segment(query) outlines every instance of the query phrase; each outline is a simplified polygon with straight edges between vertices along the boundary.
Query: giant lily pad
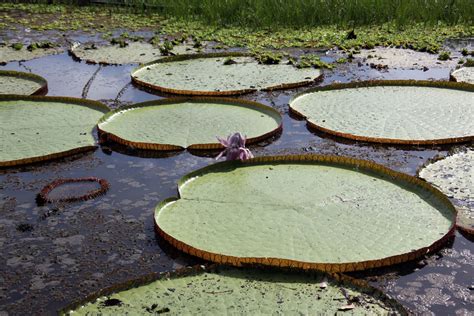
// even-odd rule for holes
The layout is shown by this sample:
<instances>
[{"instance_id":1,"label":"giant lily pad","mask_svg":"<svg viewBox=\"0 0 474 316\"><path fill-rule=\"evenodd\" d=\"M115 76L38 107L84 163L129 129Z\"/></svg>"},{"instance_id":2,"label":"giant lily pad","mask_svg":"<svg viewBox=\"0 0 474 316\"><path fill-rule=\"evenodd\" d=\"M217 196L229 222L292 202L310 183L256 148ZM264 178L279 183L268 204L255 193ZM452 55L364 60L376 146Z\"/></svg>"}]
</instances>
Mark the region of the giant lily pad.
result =
<instances>
[{"instance_id":1,"label":"giant lily pad","mask_svg":"<svg viewBox=\"0 0 474 316\"><path fill-rule=\"evenodd\" d=\"M248 137L248 143L256 142L272 135L280 130L282 122L280 114L274 109L255 102L240 100L220 98L202 98L198 99L178 98L146 102L114 110L102 118L98 125L100 133L107 135L108 139L127 145L142 149L165 150L177 150L186 148L195 149L214 149L223 147L218 143L216 136L225 137L234 132L240 132Z\"/></svg>"},{"instance_id":2,"label":"giant lily pad","mask_svg":"<svg viewBox=\"0 0 474 316\"><path fill-rule=\"evenodd\" d=\"M309 84L321 76L320 70L311 68L300 69L288 64L266 65L258 64L254 58L241 54L218 53L214 54L200 54L176 56L162 59L139 67L132 72L132 80L137 84L149 88L168 93L192 95L226 95L241 94L261 90L269 90L289 88ZM232 63L225 63L226 58L232 58Z\"/></svg>"},{"instance_id":3,"label":"giant lily pad","mask_svg":"<svg viewBox=\"0 0 474 316\"><path fill-rule=\"evenodd\" d=\"M33 50L28 50L25 44L21 49L17 50L11 47L7 46L0 46L0 63L5 63L13 61L18 61L29 60L46 56L60 53L65 50L59 47L49 48L40 48Z\"/></svg>"},{"instance_id":4,"label":"giant lily pad","mask_svg":"<svg viewBox=\"0 0 474 316\"><path fill-rule=\"evenodd\" d=\"M92 133L93 128L104 113L109 110L106 106L94 101L80 99L60 97L41 97L4 95L0 97L0 166L10 166L51 159L95 148L95 143Z\"/></svg>"},{"instance_id":5,"label":"giant lily pad","mask_svg":"<svg viewBox=\"0 0 474 316\"><path fill-rule=\"evenodd\" d=\"M4 71L0 70L0 94L7 94L26 95L41 94L47 91L47 81L43 78L37 75L29 73L13 71Z\"/></svg>"},{"instance_id":6,"label":"giant lily pad","mask_svg":"<svg viewBox=\"0 0 474 316\"><path fill-rule=\"evenodd\" d=\"M252 269L242 270L231 268L220 267L211 271L199 271L189 270L174 274L152 275L107 289L89 297L89 302L77 303L63 310L60 314L79 315L121 315L125 314L140 315L145 314L198 315L211 315L302 314L306 315L321 314L333 315L342 310L349 310L350 314L402 315L407 314L406 310L398 303L377 290L359 281L340 276L332 277L321 272L308 274L290 272L260 271ZM357 303L350 303L350 299L357 299Z\"/></svg>"},{"instance_id":7,"label":"giant lily pad","mask_svg":"<svg viewBox=\"0 0 474 316\"><path fill-rule=\"evenodd\" d=\"M155 222L158 233L167 241L182 251L211 261L239 266L252 263L274 266L286 266L335 272L352 271L395 264L420 257L436 249L453 233L456 211L445 196L425 182L368 161L328 156L299 156L264 157L249 160L243 163L227 162L217 164L201 169L186 176L179 183L180 199L169 199L162 202L155 210Z\"/></svg>"},{"instance_id":8,"label":"giant lily pad","mask_svg":"<svg viewBox=\"0 0 474 316\"><path fill-rule=\"evenodd\" d=\"M467 151L452 155L428 165L419 171L419 176L430 182L437 187L448 196L454 198L460 205L458 216L458 227L469 233L474 234L474 150L467 150Z\"/></svg>"},{"instance_id":9,"label":"giant lily pad","mask_svg":"<svg viewBox=\"0 0 474 316\"><path fill-rule=\"evenodd\" d=\"M471 84L474 84L474 67L463 67L457 70L456 70L451 73L451 79L454 81L459 82L463 82Z\"/></svg>"},{"instance_id":10,"label":"giant lily pad","mask_svg":"<svg viewBox=\"0 0 474 316\"><path fill-rule=\"evenodd\" d=\"M290 103L290 108L293 112L306 118L309 126L324 132L338 136L359 140L382 143L409 144L438 144L474 141L474 105L474 86L470 85L450 82L408 81L375 81L373 82L359 82L347 84L337 84L310 90L302 94L297 95Z\"/></svg>"},{"instance_id":11,"label":"giant lily pad","mask_svg":"<svg viewBox=\"0 0 474 316\"><path fill-rule=\"evenodd\" d=\"M161 54L159 49L148 43L136 42L131 42L125 47L121 47L118 45L101 46L94 48L85 45L81 45L70 50L71 53L77 58L85 61L89 63L106 64L119 64L142 63L147 63L163 57ZM191 46L180 45L173 48L172 53L177 54L183 54L195 51Z\"/></svg>"}]
</instances>

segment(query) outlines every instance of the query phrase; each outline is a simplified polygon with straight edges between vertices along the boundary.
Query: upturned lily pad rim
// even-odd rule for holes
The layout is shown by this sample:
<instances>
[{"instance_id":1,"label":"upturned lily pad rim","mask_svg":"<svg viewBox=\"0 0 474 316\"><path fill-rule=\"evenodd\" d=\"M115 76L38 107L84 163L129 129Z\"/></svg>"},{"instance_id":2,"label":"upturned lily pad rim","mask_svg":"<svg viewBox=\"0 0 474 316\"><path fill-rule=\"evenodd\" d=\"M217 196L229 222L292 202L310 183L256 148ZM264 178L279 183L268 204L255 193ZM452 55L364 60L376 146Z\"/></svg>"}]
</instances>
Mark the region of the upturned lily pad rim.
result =
<instances>
[{"instance_id":1,"label":"upturned lily pad rim","mask_svg":"<svg viewBox=\"0 0 474 316\"><path fill-rule=\"evenodd\" d=\"M416 170L416 175L420 180L425 182L429 184L429 182L420 176L421 171L431 165L448 158L455 154L458 154L455 152L449 152L447 156L442 156L438 155L430 159L421 166ZM471 237L474 237L474 229L468 225L464 225L462 221L458 220L457 219L456 224L457 229ZM460 212L458 212L457 211L458 217ZM454 201L457 198L453 198Z\"/></svg>"},{"instance_id":2,"label":"upturned lily pad rim","mask_svg":"<svg viewBox=\"0 0 474 316\"><path fill-rule=\"evenodd\" d=\"M154 282L166 279L179 279L180 277L193 276L205 273L215 273L219 274L221 270L230 269L227 266L214 264L208 265L196 265L177 269L170 272L154 272L113 285L99 290L67 305L58 311L58 315L67 315L69 311L74 310L88 303L96 300L101 297L147 285ZM367 282L361 279L357 279L340 273L329 273L322 271L314 271L323 274L327 279L339 285L343 285L354 288L366 294L375 296L381 301L395 310L402 315L407 315L411 314L410 310L404 307L401 303L387 295L383 291L376 287L372 286ZM311 272L305 271L305 275L311 276ZM290 271L293 273L301 273L303 272Z\"/></svg>"},{"instance_id":3,"label":"upturned lily pad rim","mask_svg":"<svg viewBox=\"0 0 474 316\"><path fill-rule=\"evenodd\" d=\"M110 111L110 108L103 104L97 101L86 99L67 97L39 96L6 95L0 95L0 102L5 101L24 101L62 103L68 103L80 106L83 106L106 113ZM64 157L96 149L96 145L92 146L88 146L78 147L73 149L40 156L32 157L0 162L0 167L12 167L55 159Z\"/></svg>"},{"instance_id":4,"label":"upturned lily pad rim","mask_svg":"<svg viewBox=\"0 0 474 316\"><path fill-rule=\"evenodd\" d=\"M309 154L307 155L269 156L258 157L244 161L223 161L197 170L186 175L178 181L178 193L180 197L173 197L164 200L157 205L155 210L155 230L158 235L179 250L191 255L216 263L237 266L259 265L264 266L273 266L287 268L295 268L305 270L319 270L334 273L357 271L393 265L417 259L427 254L439 250L455 234L457 211L448 198L439 190L419 178L398 172L371 161L339 156ZM402 183L419 186L431 193L452 212L451 225L447 233L431 245L406 253L378 259L357 262L341 263L328 263L306 262L295 260L265 257L237 257L213 253L193 247L169 235L161 229L156 219L156 214L168 204L179 200L181 196L181 188L191 179L207 173L220 166L227 166L237 168L251 165L282 164L290 163L309 164L320 164L336 166L344 168L357 168L364 171L383 175Z\"/></svg>"},{"instance_id":5,"label":"upturned lily pad rim","mask_svg":"<svg viewBox=\"0 0 474 316\"><path fill-rule=\"evenodd\" d=\"M406 86L425 87L460 90L463 91L474 92L474 85L460 82L415 80L371 80L367 81L359 81L347 83L336 83L320 87L315 87L299 93L292 97L289 102L289 109L291 113L306 120L309 127L322 132L339 137L360 141L384 144L409 145L440 145L449 144L470 142L474 141L474 135L468 136L427 140L412 140L389 138L370 137L341 132L323 127L313 122L304 114L295 109L292 104L297 98L306 94L322 91L338 90L347 89L386 86Z\"/></svg>"},{"instance_id":6,"label":"upturned lily pad rim","mask_svg":"<svg viewBox=\"0 0 474 316\"><path fill-rule=\"evenodd\" d=\"M106 122L112 116L123 111L151 106L158 106L179 103L205 103L228 104L231 106L241 106L256 110L260 110L273 113L279 120L278 127L266 133L256 137L248 138L245 144L252 144L268 138L282 131L283 118L280 113L273 108L257 102L246 100L230 98L212 97L176 97L164 99L148 101L127 106L116 109L104 115L99 121L97 128L100 136L120 144L133 147L138 149L168 151L174 151L187 149L192 150L211 150L225 148L219 143L210 143L192 144L185 148L181 146L170 144L151 143L143 142L137 142L125 139L104 130L100 128L100 124Z\"/></svg>"},{"instance_id":7,"label":"upturned lily pad rim","mask_svg":"<svg viewBox=\"0 0 474 316\"><path fill-rule=\"evenodd\" d=\"M44 78L36 74L24 72L15 71L7 70L0 70L0 76L6 76L19 78L36 82L36 83L40 84L40 86L37 90L30 94L33 95L43 95L47 93L48 89L47 80Z\"/></svg>"},{"instance_id":8,"label":"upturned lily pad rim","mask_svg":"<svg viewBox=\"0 0 474 316\"><path fill-rule=\"evenodd\" d=\"M132 70L131 74L132 82L138 85L146 88L164 93L192 96L225 96L246 94L258 91L271 91L295 88L311 84L312 83L321 81L323 77L322 73L316 78L312 80L308 80L292 83L285 83L260 89L253 88L222 91L210 91L188 90L175 89L148 83L144 81L137 79L134 75L137 71L149 66L156 64L189 60L205 58L236 57L253 57L252 53L236 52L225 52L223 53L188 54L165 57L142 65Z\"/></svg>"},{"instance_id":9,"label":"upturned lily pad rim","mask_svg":"<svg viewBox=\"0 0 474 316\"><path fill-rule=\"evenodd\" d=\"M62 178L55 180L43 187L37 197L37 200L39 204L51 203L66 202L66 203L80 201L84 201L92 199L104 194L108 191L110 185L108 181L104 179L93 177L87 177L85 178ZM97 182L100 186L99 188L82 195L62 198L54 199L49 198L49 193L56 188L64 184L73 183L80 183L83 182Z\"/></svg>"}]
</instances>

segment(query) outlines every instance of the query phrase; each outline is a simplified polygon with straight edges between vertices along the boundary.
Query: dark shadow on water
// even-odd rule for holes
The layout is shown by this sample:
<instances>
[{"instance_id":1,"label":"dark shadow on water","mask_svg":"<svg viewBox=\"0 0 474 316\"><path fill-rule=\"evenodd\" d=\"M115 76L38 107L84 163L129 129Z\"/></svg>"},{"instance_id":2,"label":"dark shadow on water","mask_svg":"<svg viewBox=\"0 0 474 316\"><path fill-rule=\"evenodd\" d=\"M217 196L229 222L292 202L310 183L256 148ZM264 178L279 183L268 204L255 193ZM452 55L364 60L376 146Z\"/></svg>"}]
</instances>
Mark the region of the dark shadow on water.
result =
<instances>
[{"instance_id":1,"label":"dark shadow on water","mask_svg":"<svg viewBox=\"0 0 474 316\"><path fill-rule=\"evenodd\" d=\"M127 146L111 142L106 143L101 145L101 151L106 155L110 156L114 152L116 152L124 155L142 158L155 158L159 159L164 158L168 158L176 156L183 152L183 150L162 151L154 150L146 150L134 148L130 146Z\"/></svg>"}]
</instances>

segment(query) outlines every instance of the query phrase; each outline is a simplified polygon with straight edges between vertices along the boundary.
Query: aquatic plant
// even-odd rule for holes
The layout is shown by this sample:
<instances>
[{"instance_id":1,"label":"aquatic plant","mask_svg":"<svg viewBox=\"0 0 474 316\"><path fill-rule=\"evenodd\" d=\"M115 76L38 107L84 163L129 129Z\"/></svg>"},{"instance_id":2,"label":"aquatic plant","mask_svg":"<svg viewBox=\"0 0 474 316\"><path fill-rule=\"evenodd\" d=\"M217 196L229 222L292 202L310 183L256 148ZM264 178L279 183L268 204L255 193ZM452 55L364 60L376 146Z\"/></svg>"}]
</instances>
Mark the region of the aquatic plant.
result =
<instances>
[{"instance_id":1,"label":"aquatic plant","mask_svg":"<svg viewBox=\"0 0 474 316\"><path fill-rule=\"evenodd\" d=\"M472 94L474 86L467 84L448 82L414 81L406 80L395 80L391 81L374 81L333 84L321 87L317 87L296 95L289 103L291 112L307 119L309 127L327 133L337 136L362 141L381 143L421 145L460 143L474 141L474 127L471 118L474 114L474 109L472 105ZM405 118L410 112L410 121ZM375 68L383 67L374 64ZM429 92L430 98L425 98ZM434 130L432 126L439 127Z\"/></svg>"},{"instance_id":2,"label":"aquatic plant","mask_svg":"<svg viewBox=\"0 0 474 316\"><path fill-rule=\"evenodd\" d=\"M60 311L58 315L141 315L145 314L156 315L162 314L185 315L193 314L210 315L220 315L233 314L242 315L271 314L339 314L339 311L350 310L354 314L397 315L406 316L407 312L401 304L365 282L342 275L332 275L322 272L268 271L254 268L240 269L216 265L187 267L171 272L147 275L103 289L85 298L80 298Z\"/></svg>"},{"instance_id":3,"label":"aquatic plant","mask_svg":"<svg viewBox=\"0 0 474 316\"><path fill-rule=\"evenodd\" d=\"M172 42L167 40L165 40L162 44L158 46L160 51L163 56L167 56L171 54L172 51L174 46Z\"/></svg>"},{"instance_id":4,"label":"aquatic plant","mask_svg":"<svg viewBox=\"0 0 474 316\"><path fill-rule=\"evenodd\" d=\"M444 51L440 53L438 57L438 60L443 61L445 61L451 59L450 54L450 52Z\"/></svg>"},{"instance_id":5,"label":"aquatic plant","mask_svg":"<svg viewBox=\"0 0 474 316\"><path fill-rule=\"evenodd\" d=\"M322 71L315 69L297 69L291 65L283 64L271 65L259 64L251 55L243 53L211 53L209 54L195 54L166 57L138 67L131 72L132 80L135 84L167 93L187 95L235 95L248 93L258 90L266 91L291 88L310 84L322 76ZM230 57L238 63L232 67L233 71L229 72L228 65L223 64L223 60ZM201 71L206 68L206 72Z\"/></svg>"},{"instance_id":6,"label":"aquatic plant","mask_svg":"<svg viewBox=\"0 0 474 316\"><path fill-rule=\"evenodd\" d=\"M223 98L174 98L141 103L117 109L108 113L99 121L98 128L101 137L116 143L138 149L149 150L182 150L187 148L193 150L220 149L224 146L216 140L215 135L227 135L237 130L248 136L247 143L254 143L267 138L281 131L282 119L278 111L259 103L243 100Z\"/></svg>"},{"instance_id":7,"label":"aquatic plant","mask_svg":"<svg viewBox=\"0 0 474 316\"><path fill-rule=\"evenodd\" d=\"M58 179L50 183L42 188L36 199L39 205L43 205L47 203L55 203L62 202L66 203L80 201L84 201L92 199L104 194L109 190L110 184L104 179L93 177L88 177L84 178L68 178ZM76 183L89 183L94 182L98 183L100 187L96 189L80 195L64 196L57 198L51 198L50 193L55 189L61 186L67 184Z\"/></svg>"},{"instance_id":8,"label":"aquatic plant","mask_svg":"<svg viewBox=\"0 0 474 316\"><path fill-rule=\"evenodd\" d=\"M218 142L226 148L216 157L216 161L217 160L224 156L226 157L226 160L239 160L243 161L254 157L248 148L245 147L246 143L246 137L239 132L227 136L227 139L222 138L217 136Z\"/></svg>"},{"instance_id":9,"label":"aquatic plant","mask_svg":"<svg viewBox=\"0 0 474 316\"><path fill-rule=\"evenodd\" d=\"M23 72L11 71L0 70L0 94L32 95L39 95L47 93L47 81L43 77L30 73Z\"/></svg>"},{"instance_id":10,"label":"aquatic plant","mask_svg":"<svg viewBox=\"0 0 474 316\"><path fill-rule=\"evenodd\" d=\"M61 97L25 96L13 95L0 95L0 124L4 133L2 137L2 149L0 153L0 168L49 160L90 150L95 149L96 145L92 132L98 120L110 109L101 103L84 99ZM24 119L34 116L34 120ZM12 110L21 107L20 111Z\"/></svg>"},{"instance_id":11,"label":"aquatic plant","mask_svg":"<svg viewBox=\"0 0 474 316\"><path fill-rule=\"evenodd\" d=\"M224 60L223 65L230 65L238 63L233 59L230 57L228 57Z\"/></svg>"},{"instance_id":12,"label":"aquatic plant","mask_svg":"<svg viewBox=\"0 0 474 316\"><path fill-rule=\"evenodd\" d=\"M282 48L280 47L343 47L347 49L355 47L391 46L435 53L441 48L446 38L472 37L474 33L472 25L473 7L470 0L461 0L443 7L448 0L436 1L405 1L401 4L390 1L378 1L376 6L388 6L382 15L376 14L371 0L356 1L342 0L348 4L335 5L336 1L328 0L328 4L304 3L305 9L296 10L302 3L284 0L281 8L277 8L276 16L269 10L258 12L271 16L269 21L251 17L254 12L243 18L250 20L243 23L214 16L215 23L210 23L194 10L186 11L176 15L168 10L181 6L175 1L163 11L149 14L141 9L133 10L128 8L93 6L74 7L61 5L45 5L0 3L0 9L6 12L2 19L11 27L18 24L36 30L65 30L80 29L87 32L100 30L110 37L110 30L121 28L132 30L155 28L170 38L194 37L202 41L216 41L225 46ZM235 0L230 0L232 4L228 1L221 1L208 9L215 10L230 9L229 14L234 15L247 5ZM357 39L346 39L347 28L340 26L352 20L357 35ZM399 6L424 8L422 10L393 12ZM260 8L271 7L276 0L260 1ZM399 16L409 15L416 12L417 17L397 20ZM375 18L371 21L367 20L365 25L363 20L369 15ZM284 14L284 22L278 21L278 14ZM306 18L290 17L296 15L312 15ZM390 18L382 18L387 12L392 12ZM437 10L428 10L424 7L435 6ZM371 2L369 11L362 9ZM283 10L285 6L292 6L288 11ZM451 22L446 21L447 17L454 18ZM350 16L351 9L358 11ZM313 6L317 8L313 11L307 9ZM201 7L202 3L198 1L197 8ZM433 20L426 18L433 14ZM21 14L21 19L16 18L17 14ZM445 15L452 10L452 15ZM237 7L231 11L232 5ZM317 15L325 18L317 19ZM342 19L346 14L348 19Z\"/></svg>"},{"instance_id":13,"label":"aquatic plant","mask_svg":"<svg viewBox=\"0 0 474 316\"><path fill-rule=\"evenodd\" d=\"M297 68L307 68L311 67L316 68L325 68L330 69L334 68L334 65L325 62L321 60L319 56L312 54L307 54L309 55L305 55L301 56L297 64L296 65Z\"/></svg>"},{"instance_id":14,"label":"aquatic plant","mask_svg":"<svg viewBox=\"0 0 474 316\"><path fill-rule=\"evenodd\" d=\"M110 41L111 44L114 45L119 45L119 47L123 48L127 46L128 46L128 44L124 38L118 37L120 38L112 38Z\"/></svg>"},{"instance_id":15,"label":"aquatic plant","mask_svg":"<svg viewBox=\"0 0 474 316\"><path fill-rule=\"evenodd\" d=\"M467 58L463 65L465 67L474 67L474 59L471 58Z\"/></svg>"},{"instance_id":16,"label":"aquatic plant","mask_svg":"<svg viewBox=\"0 0 474 316\"><path fill-rule=\"evenodd\" d=\"M269 65L274 64L279 64L283 56L281 53L268 51L263 51L257 50L252 52L253 55L256 60L261 64L265 64Z\"/></svg>"},{"instance_id":17,"label":"aquatic plant","mask_svg":"<svg viewBox=\"0 0 474 316\"><path fill-rule=\"evenodd\" d=\"M23 43L14 43L10 46L14 49L17 50L21 50L23 47L24 46Z\"/></svg>"},{"instance_id":18,"label":"aquatic plant","mask_svg":"<svg viewBox=\"0 0 474 316\"><path fill-rule=\"evenodd\" d=\"M290 156L264 156L242 161L227 161L214 164L188 174L179 181L178 190L180 198L168 198L158 205L155 212L156 229L159 236L181 251L214 262L238 266L258 265L322 270L332 272L356 271L395 264L419 258L438 249L454 235L456 211L453 206L443 194L422 180L389 169L373 162L336 156L308 155ZM363 229L369 225L371 229Z\"/></svg>"}]
</instances>

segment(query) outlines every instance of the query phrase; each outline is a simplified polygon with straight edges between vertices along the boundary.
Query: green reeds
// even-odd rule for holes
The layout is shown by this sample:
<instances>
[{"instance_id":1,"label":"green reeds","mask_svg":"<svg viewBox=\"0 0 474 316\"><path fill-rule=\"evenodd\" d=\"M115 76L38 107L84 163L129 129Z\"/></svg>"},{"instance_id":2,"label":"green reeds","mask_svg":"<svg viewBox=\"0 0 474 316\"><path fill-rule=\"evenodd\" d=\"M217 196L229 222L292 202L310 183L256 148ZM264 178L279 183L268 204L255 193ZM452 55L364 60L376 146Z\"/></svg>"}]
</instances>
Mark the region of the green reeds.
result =
<instances>
[{"instance_id":1,"label":"green reeds","mask_svg":"<svg viewBox=\"0 0 474 316\"><path fill-rule=\"evenodd\" d=\"M197 19L213 25L232 25L256 27L284 26L289 27L309 27L329 25L337 25L350 27L379 24L390 22L395 23L400 26L423 22L432 25L442 23L450 25L459 24L472 24L474 20L474 6L472 0L28 0L17 2L40 3L93 4L98 2L116 5L124 5L148 11L157 10L170 17L176 17L186 19Z\"/></svg>"}]
</instances>

